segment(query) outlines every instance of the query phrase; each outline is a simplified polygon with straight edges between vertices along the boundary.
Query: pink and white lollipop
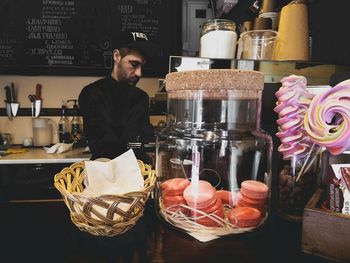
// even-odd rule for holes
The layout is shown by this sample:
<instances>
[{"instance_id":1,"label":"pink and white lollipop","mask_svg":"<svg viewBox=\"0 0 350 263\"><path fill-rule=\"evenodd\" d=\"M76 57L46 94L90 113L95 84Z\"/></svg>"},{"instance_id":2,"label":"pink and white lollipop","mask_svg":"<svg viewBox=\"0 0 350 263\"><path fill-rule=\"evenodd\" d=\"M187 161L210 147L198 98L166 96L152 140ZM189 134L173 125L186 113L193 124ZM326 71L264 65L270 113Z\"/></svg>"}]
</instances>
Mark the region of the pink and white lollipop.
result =
<instances>
[{"instance_id":1,"label":"pink and white lollipop","mask_svg":"<svg viewBox=\"0 0 350 263\"><path fill-rule=\"evenodd\" d=\"M310 103L314 95L307 93L306 87L307 79L302 76L292 75L281 79L282 86L275 94L278 100L274 109L274 110L279 116L277 123L279 126L279 132L275 135L280 139L281 143L278 149L283 155L283 159L289 160L296 155L300 157L305 156L312 144L308 136L305 136L305 131L303 127L304 117Z\"/></svg>"},{"instance_id":2,"label":"pink and white lollipop","mask_svg":"<svg viewBox=\"0 0 350 263\"><path fill-rule=\"evenodd\" d=\"M305 116L304 125L306 131L314 143L327 148L331 154L336 155L340 154L350 148L350 80L347 80L340 83L333 88L329 89L324 93L318 95L313 99Z\"/></svg>"}]
</instances>

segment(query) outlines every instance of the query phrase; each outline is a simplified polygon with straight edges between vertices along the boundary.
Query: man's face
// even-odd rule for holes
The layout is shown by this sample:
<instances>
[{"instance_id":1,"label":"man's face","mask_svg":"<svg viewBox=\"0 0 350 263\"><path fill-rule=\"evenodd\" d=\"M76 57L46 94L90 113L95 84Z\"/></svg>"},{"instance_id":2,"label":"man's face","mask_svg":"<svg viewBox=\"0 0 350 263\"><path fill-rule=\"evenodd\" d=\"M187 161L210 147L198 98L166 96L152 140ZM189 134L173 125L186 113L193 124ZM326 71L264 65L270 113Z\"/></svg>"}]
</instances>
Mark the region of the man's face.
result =
<instances>
[{"instance_id":1,"label":"man's face","mask_svg":"<svg viewBox=\"0 0 350 263\"><path fill-rule=\"evenodd\" d=\"M121 58L117 64L116 71L116 76L115 76L119 82L127 83L128 84L134 86L136 85L142 75L142 66L146 63L145 58L137 51L135 50Z\"/></svg>"}]
</instances>

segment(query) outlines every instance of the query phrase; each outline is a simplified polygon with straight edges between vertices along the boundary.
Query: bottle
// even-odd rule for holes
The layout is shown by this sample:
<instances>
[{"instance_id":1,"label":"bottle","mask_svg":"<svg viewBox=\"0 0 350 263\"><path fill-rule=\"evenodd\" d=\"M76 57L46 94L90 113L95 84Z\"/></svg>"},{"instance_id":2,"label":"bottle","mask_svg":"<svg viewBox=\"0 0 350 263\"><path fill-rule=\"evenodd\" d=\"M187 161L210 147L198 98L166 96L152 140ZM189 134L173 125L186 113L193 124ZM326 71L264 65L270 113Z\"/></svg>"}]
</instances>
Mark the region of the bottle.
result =
<instances>
[{"instance_id":1,"label":"bottle","mask_svg":"<svg viewBox=\"0 0 350 263\"><path fill-rule=\"evenodd\" d=\"M70 129L69 120L67 116L67 108L66 103L67 102L63 101L61 109L61 117L58 124L59 128L59 142L64 143L69 143L71 142Z\"/></svg>"},{"instance_id":2,"label":"bottle","mask_svg":"<svg viewBox=\"0 0 350 263\"><path fill-rule=\"evenodd\" d=\"M78 115L78 109L77 100L68 100L67 102L73 101L72 102L74 103L73 108L73 117L71 123L71 138L74 143L75 143L79 142L82 136L82 124L80 119Z\"/></svg>"}]
</instances>

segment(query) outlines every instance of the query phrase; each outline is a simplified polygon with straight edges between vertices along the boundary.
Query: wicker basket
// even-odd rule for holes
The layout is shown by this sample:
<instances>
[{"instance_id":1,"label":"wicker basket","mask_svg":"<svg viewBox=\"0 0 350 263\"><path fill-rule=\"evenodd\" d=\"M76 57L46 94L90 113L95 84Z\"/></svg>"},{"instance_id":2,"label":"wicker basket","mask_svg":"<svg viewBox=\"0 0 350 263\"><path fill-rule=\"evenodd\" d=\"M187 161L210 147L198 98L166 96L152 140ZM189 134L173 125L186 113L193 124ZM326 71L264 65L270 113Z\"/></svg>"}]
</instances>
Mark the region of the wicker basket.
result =
<instances>
[{"instance_id":1,"label":"wicker basket","mask_svg":"<svg viewBox=\"0 0 350 263\"><path fill-rule=\"evenodd\" d=\"M148 165L138 160L139 167L144 178L144 190L139 192L131 192L121 195L102 195L95 197L88 197L81 193L84 189L83 181L85 176L84 167L84 162L73 163L70 167L65 168L54 176L54 184L62 196L65 203L70 211L70 216L72 221L80 230L85 231L97 236L113 236L124 233L135 225L137 221L143 214L145 204L154 188L156 178L154 170Z\"/></svg>"}]
</instances>

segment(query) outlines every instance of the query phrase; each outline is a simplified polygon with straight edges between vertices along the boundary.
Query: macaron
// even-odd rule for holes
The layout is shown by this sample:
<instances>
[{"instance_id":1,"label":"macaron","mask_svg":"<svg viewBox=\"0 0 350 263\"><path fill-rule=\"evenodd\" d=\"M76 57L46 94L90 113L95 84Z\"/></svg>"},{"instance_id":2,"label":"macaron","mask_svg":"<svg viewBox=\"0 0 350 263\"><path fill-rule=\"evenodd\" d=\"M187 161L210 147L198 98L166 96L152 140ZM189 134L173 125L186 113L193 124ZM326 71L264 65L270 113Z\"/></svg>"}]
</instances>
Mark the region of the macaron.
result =
<instances>
[{"instance_id":1,"label":"macaron","mask_svg":"<svg viewBox=\"0 0 350 263\"><path fill-rule=\"evenodd\" d=\"M260 223L261 219L261 214L259 210L255 208L249 207L237 207L231 209L228 214L228 219L230 223L239 227L244 228L257 226Z\"/></svg>"},{"instance_id":2,"label":"macaron","mask_svg":"<svg viewBox=\"0 0 350 263\"><path fill-rule=\"evenodd\" d=\"M215 202L214 202L208 206L200 209L197 209L203 212L203 213L210 214L215 212L219 210L222 210L223 212L223 206L222 202L220 198L216 198ZM203 214L194 210L191 210L191 215L194 217L198 217L203 216Z\"/></svg>"},{"instance_id":3,"label":"macaron","mask_svg":"<svg viewBox=\"0 0 350 263\"><path fill-rule=\"evenodd\" d=\"M220 198L217 198L214 203L205 208L201 209L200 211L204 212L202 213L197 211L191 210L191 214L195 222L196 222L202 225L210 227L216 227L220 226L220 222L218 222L215 220L213 220L212 216L218 217L220 218L224 218L224 211L222 203Z\"/></svg>"},{"instance_id":4,"label":"macaron","mask_svg":"<svg viewBox=\"0 0 350 263\"><path fill-rule=\"evenodd\" d=\"M216 192L216 196L221 199L222 203L225 204L230 205L232 207L236 205L239 199L239 195L238 197L239 191L238 193L229 191L227 190L217 190Z\"/></svg>"},{"instance_id":5,"label":"macaron","mask_svg":"<svg viewBox=\"0 0 350 263\"><path fill-rule=\"evenodd\" d=\"M241 194L238 203L244 204L244 206L259 207L264 207L266 203L266 198L262 199L255 199L248 197L243 194Z\"/></svg>"},{"instance_id":6,"label":"macaron","mask_svg":"<svg viewBox=\"0 0 350 263\"><path fill-rule=\"evenodd\" d=\"M180 211L185 214L188 215L189 212L187 208L182 206L183 205L187 205L187 204L183 196L181 195L169 195L165 194L162 196L163 202L163 204L165 208L173 212Z\"/></svg>"},{"instance_id":7,"label":"macaron","mask_svg":"<svg viewBox=\"0 0 350 263\"><path fill-rule=\"evenodd\" d=\"M166 204L172 205L173 204L186 204L186 201L182 195L171 195L165 194L161 196L163 197L163 203Z\"/></svg>"},{"instance_id":8,"label":"macaron","mask_svg":"<svg viewBox=\"0 0 350 263\"><path fill-rule=\"evenodd\" d=\"M160 187L162 191L169 195L182 195L183 191L185 190L187 186L189 186L191 182L188 180L184 178L173 178L168 180L167 180L162 183L161 183Z\"/></svg>"},{"instance_id":9,"label":"macaron","mask_svg":"<svg viewBox=\"0 0 350 263\"><path fill-rule=\"evenodd\" d=\"M215 188L208 182L203 180L199 180L198 182L193 182L188 186L186 188L183 193L183 195L185 199L189 206L199 209L207 207L211 204L215 202L216 200L215 192L216 192Z\"/></svg>"},{"instance_id":10,"label":"macaron","mask_svg":"<svg viewBox=\"0 0 350 263\"><path fill-rule=\"evenodd\" d=\"M259 210L261 214L261 217L265 217L266 213L266 209L264 204L262 205L254 205L245 203L243 199L242 199L237 203L236 207L251 207Z\"/></svg>"},{"instance_id":11,"label":"macaron","mask_svg":"<svg viewBox=\"0 0 350 263\"><path fill-rule=\"evenodd\" d=\"M203 217L193 220L199 224L209 227L219 227L221 225L220 222L221 221L216 221L210 217L206 216L203 216ZM212 213L211 212L211 216L215 215L215 216L220 218L224 218L224 211L223 209L219 209Z\"/></svg>"},{"instance_id":12,"label":"macaron","mask_svg":"<svg viewBox=\"0 0 350 263\"><path fill-rule=\"evenodd\" d=\"M261 182L253 180L246 180L241 183L241 188L240 190L243 195L250 198L255 199L263 199L267 198L268 194L268 186L265 184Z\"/></svg>"}]
</instances>

